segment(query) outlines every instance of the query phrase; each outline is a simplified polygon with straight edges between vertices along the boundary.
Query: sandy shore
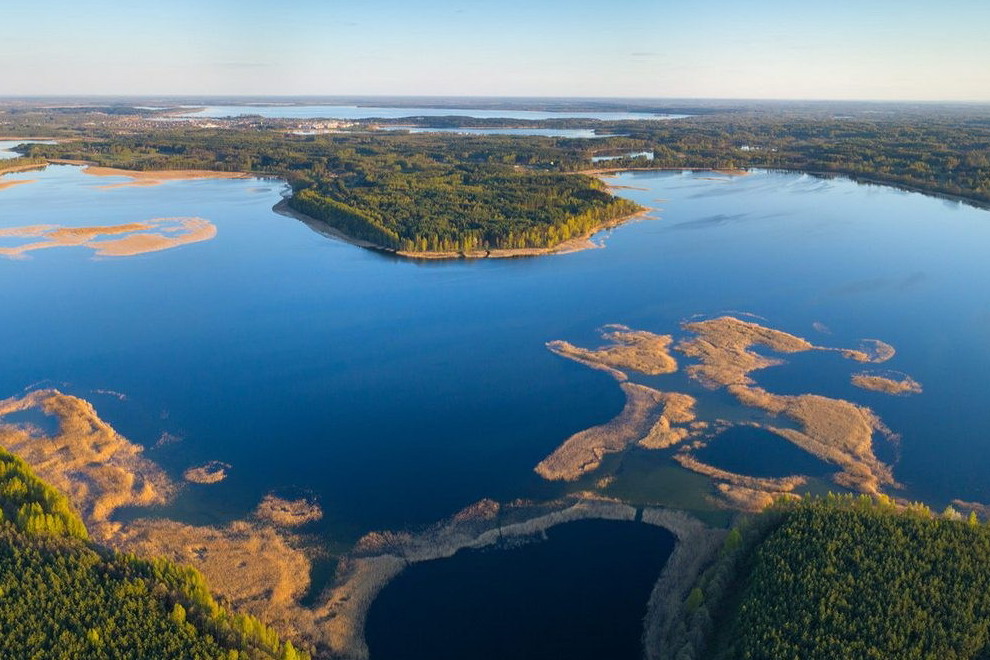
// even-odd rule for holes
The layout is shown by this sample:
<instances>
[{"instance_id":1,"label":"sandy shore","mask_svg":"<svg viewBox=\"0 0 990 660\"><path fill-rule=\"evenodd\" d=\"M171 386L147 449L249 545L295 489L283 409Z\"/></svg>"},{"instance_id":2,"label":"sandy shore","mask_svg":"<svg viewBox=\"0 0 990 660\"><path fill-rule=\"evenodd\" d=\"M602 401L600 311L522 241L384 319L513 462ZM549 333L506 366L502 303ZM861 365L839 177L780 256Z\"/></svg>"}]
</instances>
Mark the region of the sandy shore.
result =
<instances>
[{"instance_id":1,"label":"sandy shore","mask_svg":"<svg viewBox=\"0 0 990 660\"><path fill-rule=\"evenodd\" d=\"M203 179L240 179L251 178L248 174L240 172L225 172L205 170L173 170L151 171L139 171L89 165L83 169L83 173L93 176L104 177L127 177L133 180L125 183L108 184L100 187L105 189L136 186L150 186L159 185L167 181L183 181Z\"/></svg>"},{"instance_id":2,"label":"sandy shore","mask_svg":"<svg viewBox=\"0 0 990 660\"><path fill-rule=\"evenodd\" d=\"M216 236L217 230L214 224L203 218L157 218L145 221L109 226L85 227L64 227L53 225L37 225L0 229L0 236L8 238L36 238L40 240L11 247L0 247L0 255L10 257L22 257L27 253L35 250L62 247L86 247L95 250L97 256L131 256L168 249L182 245L210 240Z\"/></svg>"},{"instance_id":3,"label":"sandy shore","mask_svg":"<svg viewBox=\"0 0 990 660\"><path fill-rule=\"evenodd\" d=\"M27 180L0 181L0 190L2 190L13 187L19 185L34 183L37 181L33 179Z\"/></svg>"},{"instance_id":4,"label":"sandy shore","mask_svg":"<svg viewBox=\"0 0 990 660\"><path fill-rule=\"evenodd\" d=\"M5 174L26 171L46 168L46 163L37 163L35 164L27 164L4 167L0 166L0 176Z\"/></svg>"}]
</instances>

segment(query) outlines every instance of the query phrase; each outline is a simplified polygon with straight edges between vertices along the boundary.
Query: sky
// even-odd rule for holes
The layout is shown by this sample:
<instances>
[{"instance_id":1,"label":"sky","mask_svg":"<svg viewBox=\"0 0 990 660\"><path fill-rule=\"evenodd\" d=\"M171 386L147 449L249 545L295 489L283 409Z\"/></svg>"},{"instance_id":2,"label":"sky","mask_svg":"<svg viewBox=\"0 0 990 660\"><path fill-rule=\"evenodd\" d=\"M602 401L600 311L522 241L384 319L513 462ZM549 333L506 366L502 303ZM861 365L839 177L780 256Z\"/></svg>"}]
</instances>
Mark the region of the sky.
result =
<instances>
[{"instance_id":1,"label":"sky","mask_svg":"<svg viewBox=\"0 0 990 660\"><path fill-rule=\"evenodd\" d=\"M495 2L456 0L205 0L131 0L0 0L0 95L423 95L922 100L990 101L990 0L835 0L815 4L804 0L704 0L697 2L658 0L499 0Z\"/></svg>"}]
</instances>

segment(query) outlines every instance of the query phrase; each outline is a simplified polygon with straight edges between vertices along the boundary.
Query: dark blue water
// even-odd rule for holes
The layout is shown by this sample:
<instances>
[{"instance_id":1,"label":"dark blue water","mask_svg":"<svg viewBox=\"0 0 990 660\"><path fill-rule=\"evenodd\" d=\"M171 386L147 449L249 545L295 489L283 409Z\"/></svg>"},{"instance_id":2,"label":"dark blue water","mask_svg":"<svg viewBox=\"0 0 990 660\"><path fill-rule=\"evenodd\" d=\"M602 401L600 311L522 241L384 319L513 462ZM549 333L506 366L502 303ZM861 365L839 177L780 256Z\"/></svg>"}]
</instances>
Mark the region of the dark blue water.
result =
<instances>
[{"instance_id":1,"label":"dark blue water","mask_svg":"<svg viewBox=\"0 0 990 660\"><path fill-rule=\"evenodd\" d=\"M317 495L327 515L315 528L343 544L369 529L422 526L482 498L549 497L592 486L609 469L622 476L622 456L575 485L547 484L531 469L570 434L613 417L623 406L622 394L610 377L554 355L543 347L551 338L596 345L596 328L609 322L670 333L688 316L745 310L766 317L771 325L831 345L853 345L861 337L883 338L899 351L884 367L904 371L924 384L921 396L893 397L854 388L847 381L856 366L833 353L793 357L789 365L758 372L756 379L774 392L811 391L869 404L901 438L894 474L908 489L896 494L943 503L951 498L990 501L990 419L982 412L990 365L990 295L984 245L990 244L990 214L961 204L885 188L791 174L762 173L736 178L704 173L629 173L613 179L622 194L657 208L653 217L608 232L606 249L533 259L417 263L390 258L322 237L299 222L271 212L282 188L278 182L247 180L173 182L157 187L98 189L116 180L86 176L77 168L63 166L9 177L39 180L0 191L0 228L42 224L105 225L169 216L201 216L217 224L218 236L209 241L134 257L95 259L87 248L43 249L22 260L0 259L0 392L6 397L40 381L93 400L99 412L179 478L185 467L216 459L233 465L228 481L186 489L174 509L190 521L222 520L246 514L271 489L298 488ZM636 452L634 474L652 502L675 468L665 453ZM729 414L732 400L717 393L701 405ZM94 393L100 388L124 393L127 400ZM683 383L675 374L652 384ZM814 322L827 324L831 334L816 332ZM155 447L164 432L174 441Z\"/></svg>"},{"instance_id":2,"label":"dark blue water","mask_svg":"<svg viewBox=\"0 0 990 660\"><path fill-rule=\"evenodd\" d=\"M706 447L694 452L694 456L701 461L727 471L758 477L783 477L794 475L823 476L837 470L814 456L805 452L782 437L764 429L750 426L733 426L719 433L711 439Z\"/></svg>"},{"instance_id":3,"label":"dark blue water","mask_svg":"<svg viewBox=\"0 0 990 660\"><path fill-rule=\"evenodd\" d=\"M296 119L319 118L349 119L384 118L459 116L484 119L493 118L503 118L527 120L540 120L560 118L578 118L604 120L630 120L683 118L688 115L659 114L632 112L592 112L570 111L557 112L524 110L493 110L449 108L397 107L322 105L295 106L291 105L223 105L210 106L198 111L186 113L188 117L203 118L213 118L257 115L269 118L281 118Z\"/></svg>"},{"instance_id":4,"label":"dark blue water","mask_svg":"<svg viewBox=\"0 0 990 660\"><path fill-rule=\"evenodd\" d=\"M367 620L366 637L372 659L379 660L401 659L406 660L482 660L566 658L570 660L638 660L641 656L642 621L652 587L674 547L674 537L668 530L639 523L596 520L569 523L548 530L548 540L508 550L463 550L450 559L415 564L390 583L373 603Z\"/></svg>"}]
</instances>

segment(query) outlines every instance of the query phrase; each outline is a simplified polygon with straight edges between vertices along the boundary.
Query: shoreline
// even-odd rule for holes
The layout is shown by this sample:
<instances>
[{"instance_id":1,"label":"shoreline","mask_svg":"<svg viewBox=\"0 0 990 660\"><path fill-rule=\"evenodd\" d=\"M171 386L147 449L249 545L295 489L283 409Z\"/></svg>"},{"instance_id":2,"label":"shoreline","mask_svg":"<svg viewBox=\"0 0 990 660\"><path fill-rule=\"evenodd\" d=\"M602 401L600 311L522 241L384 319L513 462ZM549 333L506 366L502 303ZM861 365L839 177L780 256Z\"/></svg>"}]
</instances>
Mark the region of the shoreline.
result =
<instances>
[{"instance_id":1,"label":"shoreline","mask_svg":"<svg viewBox=\"0 0 990 660\"><path fill-rule=\"evenodd\" d=\"M33 170L38 169L44 169L49 163L36 163L34 164L29 164L5 167L0 166L0 176L6 175L6 174Z\"/></svg>"},{"instance_id":2,"label":"shoreline","mask_svg":"<svg viewBox=\"0 0 990 660\"><path fill-rule=\"evenodd\" d=\"M484 500L470 507L440 527L415 536L390 532L368 534L344 560L342 572L325 596L332 651L341 657L353 660L367 660L369 653L364 634L368 611L380 592L407 567L420 562L449 558L462 549L479 549L509 541L543 536L550 528L571 522L594 519L637 522L667 529L676 537L675 547L654 584L648 605L648 617L644 624L644 639L651 638L663 623L649 618L675 611L682 595L694 582L696 572L683 569L703 565L720 542L725 531L711 528L684 512L658 507L637 507L623 502L579 496L556 503L557 508L512 523L502 524L498 514L485 510L486 505L500 506ZM360 556L360 545L364 539L376 540L379 552Z\"/></svg>"},{"instance_id":3,"label":"shoreline","mask_svg":"<svg viewBox=\"0 0 990 660\"><path fill-rule=\"evenodd\" d=\"M413 252L389 248L367 241L349 236L324 221L309 216L291 207L288 203L288 198L283 198L271 208L276 213L302 221L317 233L340 240L349 244L412 260L438 260L512 258L550 255L557 254L568 254L589 249L597 249L605 246L592 242L591 237L597 232L613 228L630 221L637 217L646 215L654 210L648 207L629 215L612 220L597 227L583 235L546 248L526 248L479 250L466 252L454 251L441 252L437 251Z\"/></svg>"}]
</instances>

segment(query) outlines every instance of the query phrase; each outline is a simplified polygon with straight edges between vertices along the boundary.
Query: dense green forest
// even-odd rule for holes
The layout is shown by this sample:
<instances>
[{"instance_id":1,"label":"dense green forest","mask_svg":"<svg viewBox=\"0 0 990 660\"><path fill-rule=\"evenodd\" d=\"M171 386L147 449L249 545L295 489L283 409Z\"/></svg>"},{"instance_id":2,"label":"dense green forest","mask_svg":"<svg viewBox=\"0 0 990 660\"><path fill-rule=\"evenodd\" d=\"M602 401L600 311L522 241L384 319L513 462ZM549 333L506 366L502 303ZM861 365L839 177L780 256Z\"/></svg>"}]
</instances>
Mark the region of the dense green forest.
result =
<instances>
[{"instance_id":1,"label":"dense green forest","mask_svg":"<svg viewBox=\"0 0 990 660\"><path fill-rule=\"evenodd\" d=\"M148 560L113 552L89 543L85 527L64 496L37 478L22 460L0 448L0 636L3 658L174 658L283 659L309 658L307 654L280 640L276 632L251 616L229 613L215 602L199 572L162 559Z\"/></svg>"},{"instance_id":2,"label":"dense green forest","mask_svg":"<svg viewBox=\"0 0 990 660\"><path fill-rule=\"evenodd\" d=\"M411 134L400 131L370 130L375 122L354 126L350 131L317 135L294 135L289 119L234 119L219 129L121 118L120 113L107 115L52 113L23 109L6 121L24 134L41 132L71 139L58 145L32 145L22 150L30 157L84 159L104 165L145 170L187 168L244 171L287 178L295 191L290 204L350 235L388 248L410 251L463 250L550 246L636 212L636 205L613 197L596 179L572 173L593 168L592 156L647 151L655 158L620 158L600 166L611 168L764 168L806 171L827 176L837 174L931 192L958 196L976 203L990 203L990 113L980 108L864 108L849 114L772 107L715 112L669 121L599 121L560 119L537 122L459 118L418 118L394 121L422 125L474 125L589 126L612 136L590 139L502 135Z\"/></svg>"},{"instance_id":3,"label":"dense green forest","mask_svg":"<svg viewBox=\"0 0 990 660\"><path fill-rule=\"evenodd\" d=\"M972 515L966 520L950 509L938 516L920 504L903 508L886 499L832 495L778 504L749 525L730 534L720 560L702 576L684 604L683 617L664 655L674 658L978 658L990 654L990 529Z\"/></svg>"},{"instance_id":4,"label":"dense green forest","mask_svg":"<svg viewBox=\"0 0 990 660\"><path fill-rule=\"evenodd\" d=\"M549 171L560 153L549 140L527 146L511 140L458 143L432 136L381 135L299 138L277 134L178 131L168 135L30 146L31 156L90 160L105 165L138 169L198 168L256 172L286 177L296 190L289 205L352 236L386 248L410 251L455 251L550 247L642 210L633 202L612 196L601 182L592 177Z\"/></svg>"}]
</instances>

